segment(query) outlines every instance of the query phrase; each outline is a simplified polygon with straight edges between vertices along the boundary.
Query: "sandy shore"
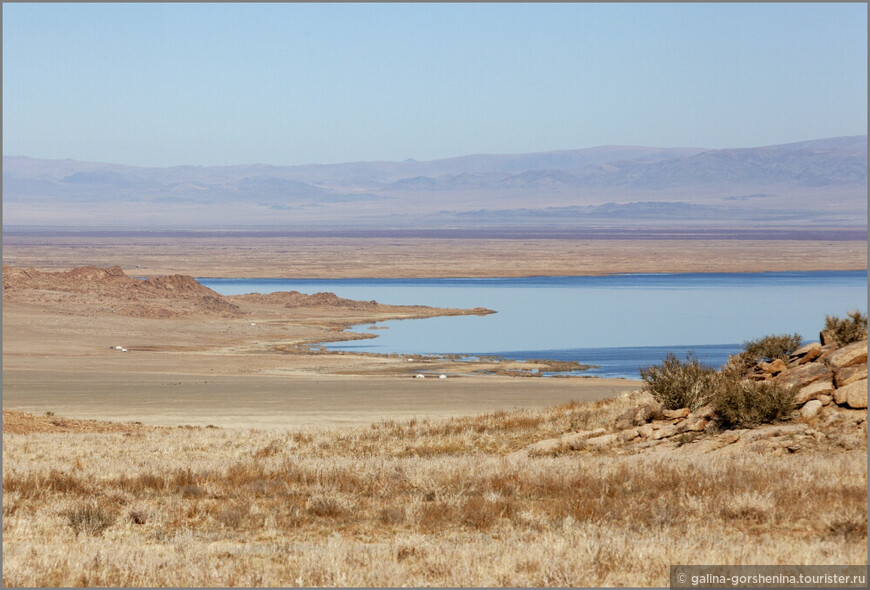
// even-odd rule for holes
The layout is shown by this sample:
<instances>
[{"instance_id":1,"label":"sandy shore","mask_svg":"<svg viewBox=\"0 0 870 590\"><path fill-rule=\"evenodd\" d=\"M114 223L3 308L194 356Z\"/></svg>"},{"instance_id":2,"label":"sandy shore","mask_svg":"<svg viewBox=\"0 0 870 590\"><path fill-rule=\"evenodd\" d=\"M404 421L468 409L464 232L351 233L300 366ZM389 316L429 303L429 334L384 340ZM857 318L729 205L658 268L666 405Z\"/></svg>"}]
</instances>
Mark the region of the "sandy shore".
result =
<instances>
[{"instance_id":1,"label":"sandy shore","mask_svg":"<svg viewBox=\"0 0 870 590\"><path fill-rule=\"evenodd\" d=\"M135 276L154 276L178 273L201 277L337 278L354 277L504 277L558 275L594 275L618 273L743 272L867 269L867 242L833 239L829 240L689 239L474 239L287 237L183 237L3 236L3 263L46 270L62 270L86 264L101 266L119 265Z\"/></svg>"}]
</instances>

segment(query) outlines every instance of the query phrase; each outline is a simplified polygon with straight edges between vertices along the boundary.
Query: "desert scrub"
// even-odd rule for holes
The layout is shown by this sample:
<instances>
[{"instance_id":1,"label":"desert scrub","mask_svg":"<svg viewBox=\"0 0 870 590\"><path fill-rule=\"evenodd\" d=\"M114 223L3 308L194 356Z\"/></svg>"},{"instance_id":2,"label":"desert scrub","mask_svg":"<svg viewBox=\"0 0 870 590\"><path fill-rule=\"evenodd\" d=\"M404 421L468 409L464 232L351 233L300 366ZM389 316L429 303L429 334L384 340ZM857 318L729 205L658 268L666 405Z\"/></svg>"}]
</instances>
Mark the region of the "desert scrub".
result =
<instances>
[{"instance_id":1,"label":"desert scrub","mask_svg":"<svg viewBox=\"0 0 870 590\"><path fill-rule=\"evenodd\" d=\"M743 350L742 354L745 362L750 365L762 361L769 362L778 359L786 360L790 354L799 348L802 342L802 336L795 332L794 334L770 335L757 339L748 341L743 344Z\"/></svg>"},{"instance_id":2,"label":"desert scrub","mask_svg":"<svg viewBox=\"0 0 870 590\"><path fill-rule=\"evenodd\" d=\"M649 393L667 409L678 409L687 407L693 410L707 404L712 393L715 370L711 367L700 363L692 353L687 354L685 362L681 361L672 353L668 353L661 365L654 365L640 371L644 384L643 389Z\"/></svg>"},{"instance_id":3,"label":"desert scrub","mask_svg":"<svg viewBox=\"0 0 870 590\"><path fill-rule=\"evenodd\" d=\"M756 382L742 378L734 372L725 371L717 375L715 391L710 402L720 419L720 426L725 429L740 428L750 428L764 423L789 419L792 411L795 407L795 387L785 387L772 382Z\"/></svg>"},{"instance_id":4,"label":"desert scrub","mask_svg":"<svg viewBox=\"0 0 870 590\"><path fill-rule=\"evenodd\" d=\"M847 312L847 318L841 318L837 316L826 316L825 326L824 330L830 334L835 342L840 346L867 339L867 316L862 314L857 310Z\"/></svg>"}]
</instances>

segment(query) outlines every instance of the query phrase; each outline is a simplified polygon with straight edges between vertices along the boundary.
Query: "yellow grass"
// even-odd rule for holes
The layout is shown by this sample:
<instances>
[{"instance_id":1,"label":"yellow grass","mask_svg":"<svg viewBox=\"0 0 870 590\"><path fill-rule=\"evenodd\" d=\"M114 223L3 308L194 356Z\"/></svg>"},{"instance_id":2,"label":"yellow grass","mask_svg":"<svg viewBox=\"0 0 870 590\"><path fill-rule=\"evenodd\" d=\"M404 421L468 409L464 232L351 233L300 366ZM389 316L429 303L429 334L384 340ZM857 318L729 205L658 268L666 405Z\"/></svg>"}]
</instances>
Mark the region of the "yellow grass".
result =
<instances>
[{"instance_id":1,"label":"yellow grass","mask_svg":"<svg viewBox=\"0 0 870 590\"><path fill-rule=\"evenodd\" d=\"M516 411L438 421L388 422L339 431L301 432L134 428L121 432L3 434L3 583L15 586L235 586L550 586L667 586L668 564L866 564L866 445L858 449L775 456L767 454L682 456L616 455L612 451L531 458L515 451L532 442L574 430L602 427L637 400L625 397L586 404L570 404L541 411Z\"/></svg>"}]
</instances>

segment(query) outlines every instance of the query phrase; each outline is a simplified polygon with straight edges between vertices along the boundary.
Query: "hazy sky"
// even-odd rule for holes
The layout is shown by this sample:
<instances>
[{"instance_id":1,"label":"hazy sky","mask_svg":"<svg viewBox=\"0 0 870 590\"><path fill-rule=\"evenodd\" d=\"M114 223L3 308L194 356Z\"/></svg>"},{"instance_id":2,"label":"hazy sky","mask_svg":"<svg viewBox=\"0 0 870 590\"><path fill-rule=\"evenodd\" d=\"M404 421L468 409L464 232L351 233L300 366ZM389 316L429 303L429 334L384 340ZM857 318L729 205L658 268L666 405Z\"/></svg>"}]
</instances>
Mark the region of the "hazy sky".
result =
<instances>
[{"instance_id":1,"label":"hazy sky","mask_svg":"<svg viewBox=\"0 0 870 590\"><path fill-rule=\"evenodd\" d=\"M3 4L3 154L111 162L151 166L265 163L282 165L370 160L432 159L476 153L516 153L616 144L673 147L744 147L867 133L867 8L865 4L779 4Z\"/></svg>"}]
</instances>

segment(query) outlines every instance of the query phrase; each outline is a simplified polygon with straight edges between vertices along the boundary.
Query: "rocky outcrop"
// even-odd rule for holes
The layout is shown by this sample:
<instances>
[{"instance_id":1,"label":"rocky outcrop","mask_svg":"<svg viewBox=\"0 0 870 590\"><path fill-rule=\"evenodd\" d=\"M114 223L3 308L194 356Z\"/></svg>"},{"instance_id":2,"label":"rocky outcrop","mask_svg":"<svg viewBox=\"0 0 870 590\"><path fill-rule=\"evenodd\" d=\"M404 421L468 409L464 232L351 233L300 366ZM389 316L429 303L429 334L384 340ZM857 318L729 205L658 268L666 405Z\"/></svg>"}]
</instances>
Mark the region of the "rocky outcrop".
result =
<instances>
[{"instance_id":1,"label":"rocky outcrop","mask_svg":"<svg viewBox=\"0 0 870 590\"><path fill-rule=\"evenodd\" d=\"M780 453L795 453L816 445L828 444L847 449L857 448L866 443L867 374L867 340L841 347L830 344L811 343L794 352L787 361L760 363L749 372L755 380L770 381L795 389L796 409L787 423L769 424L750 429L721 431L719 419L713 406L708 405L691 412L688 408L666 410L656 401L646 401L622 413L615 419L611 428L565 434L558 438L537 442L519 451L533 456L550 455L571 451L603 451L621 454L643 452L740 452L745 450Z\"/></svg>"},{"instance_id":2,"label":"rocky outcrop","mask_svg":"<svg viewBox=\"0 0 870 590\"><path fill-rule=\"evenodd\" d=\"M789 358L788 369L770 379L784 386L795 386L799 388L795 396L795 402L800 408L800 417L808 422L822 416L836 408L867 409L867 339L839 347L831 343L823 344L815 342L808 344L794 352Z\"/></svg>"}]
</instances>

